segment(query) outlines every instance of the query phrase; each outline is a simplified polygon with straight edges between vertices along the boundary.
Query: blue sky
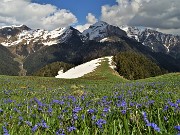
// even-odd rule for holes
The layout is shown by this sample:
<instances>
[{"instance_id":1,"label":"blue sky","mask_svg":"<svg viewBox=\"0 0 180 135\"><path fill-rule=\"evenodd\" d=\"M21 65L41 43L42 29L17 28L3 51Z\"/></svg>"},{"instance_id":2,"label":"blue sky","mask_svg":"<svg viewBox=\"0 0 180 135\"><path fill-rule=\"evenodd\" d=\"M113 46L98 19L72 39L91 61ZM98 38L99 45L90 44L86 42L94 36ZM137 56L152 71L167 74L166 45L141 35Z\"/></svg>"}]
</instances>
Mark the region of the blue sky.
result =
<instances>
[{"instance_id":1,"label":"blue sky","mask_svg":"<svg viewBox=\"0 0 180 135\"><path fill-rule=\"evenodd\" d=\"M114 0L34 0L31 2L35 2L41 4L51 4L56 6L61 9L66 9L73 13L77 18L79 24L83 24L86 23L86 17L88 13L92 13L97 19L100 18L101 14L101 6L106 5L113 6L111 5L115 5L118 3Z\"/></svg>"}]
</instances>

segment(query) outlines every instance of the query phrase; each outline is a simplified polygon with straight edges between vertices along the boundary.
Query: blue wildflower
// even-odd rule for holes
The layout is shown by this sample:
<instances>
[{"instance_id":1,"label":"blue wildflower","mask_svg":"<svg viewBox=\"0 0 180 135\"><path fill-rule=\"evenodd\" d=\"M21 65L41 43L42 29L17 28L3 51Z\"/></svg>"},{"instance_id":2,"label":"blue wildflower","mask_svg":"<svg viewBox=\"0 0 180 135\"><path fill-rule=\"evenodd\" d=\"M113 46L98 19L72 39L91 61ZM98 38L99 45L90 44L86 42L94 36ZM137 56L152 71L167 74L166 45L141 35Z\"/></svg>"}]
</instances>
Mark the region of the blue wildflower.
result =
<instances>
[{"instance_id":1,"label":"blue wildflower","mask_svg":"<svg viewBox=\"0 0 180 135\"><path fill-rule=\"evenodd\" d=\"M121 112L124 116L126 114L126 110L121 110Z\"/></svg>"},{"instance_id":2,"label":"blue wildflower","mask_svg":"<svg viewBox=\"0 0 180 135\"><path fill-rule=\"evenodd\" d=\"M80 107L76 107L73 109L73 113L77 113L83 109Z\"/></svg>"},{"instance_id":3,"label":"blue wildflower","mask_svg":"<svg viewBox=\"0 0 180 135\"><path fill-rule=\"evenodd\" d=\"M49 128L49 126L47 126L46 122L42 121L41 126L43 128Z\"/></svg>"},{"instance_id":4,"label":"blue wildflower","mask_svg":"<svg viewBox=\"0 0 180 135\"><path fill-rule=\"evenodd\" d=\"M81 98L83 101L85 99L85 95L82 95Z\"/></svg>"},{"instance_id":5,"label":"blue wildflower","mask_svg":"<svg viewBox=\"0 0 180 135\"><path fill-rule=\"evenodd\" d=\"M93 120L97 119L96 118L96 116L94 115L90 118Z\"/></svg>"},{"instance_id":6,"label":"blue wildflower","mask_svg":"<svg viewBox=\"0 0 180 135\"><path fill-rule=\"evenodd\" d=\"M135 105L133 102L130 102L130 105L131 107Z\"/></svg>"},{"instance_id":7,"label":"blue wildflower","mask_svg":"<svg viewBox=\"0 0 180 135\"><path fill-rule=\"evenodd\" d=\"M63 115L59 115L58 118L59 119L61 120L65 117Z\"/></svg>"},{"instance_id":8,"label":"blue wildflower","mask_svg":"<svg viewBox=\"0 0 180 135\"><path fill-rule=\"evenodd\" d=\"M3 135L9 135L9 133L6 127L4 125L3 127Z\"/></svg>"},{"instance_id":9,"label":"blue wildflower","mask_svg":"<svg viewBox=\"0 0 180 135\"><path fill-rule=\"evenodd\" d=\"M38 111L42 112L40 111L43 111L43 109L39 107L38 110Z\"/></svg>"},{"instance_id":10,"label":"blue wildflower","mask_svg":"<svg viewBox=\"0 0 180 135\"><path fill-rule=\"evenodd\" d=\"M167 105L166 106L165 105L163 109L164 111L168 110L169 106Z\"/></svg>"},{"instance_id":11,"label":"blue wildflower","mask_svg":"<svg viewBox=\"0 0 180 135\"><path fill-rule=\"evenodd\" d=\"M174 128L180 132L180 125L175 126Z\"/></svg>"},{"instance_id":12,"label":"blue wildflower","mask_svg":"<svg viewBox=\"0 0 180 135\"><path fill-rule=\"evenodd\" d=\"M51 102L59 104L57 103L61 102L59 100L55 100L55 99Z\"/></svg>"},{"instance_id":13,"label":"blue wildflower","mask_svg":"<svg viewBox=\"0 0 180 135\"><path fill-rule=\"evenodd\" d=\"M23 117L21 116L19 116L19 120L22 121L23 119Z\"/></svg>"},{"instance_id":14,"label":"blue wildflower","mask_svg":"<svg viewBox=\"0 0 180 135\"><path fill-rule=\"evenodd\" d=\"M52 113L53 109L50 107L49 106L48 113Z\"/></svg>"},{"instance_id":15,"label":"blue wildflower","mask_svg":"<svg viewBox=\"0 0 180 135\"><path fill-rule=\"evenodd\" d=\"M140 104L136 104L137 109L138 108L141 108L143 106Z\"/></svg>"},{"instance_id":16,"label":"blue wildflower","mask_svg":"<svg viewBox=\"0 0 180 135\"><path fill-rule=\"evenodd\" d=\"M107 107L103 109L103 112L109 112L110 110L110 108L107 108Z\"/></svg>"},{"instance_id":17,"label":"blue wildflower","mask_svg":"<svg viewBox=\"0 0 180 135\"><path fill-rule=\"evenodd\" d=\"M33 124L29 121L25 121L26 124L31 127L32 125Z\"/></svg>"},{"instance_id":18,"label":"blue wildflower","mask_svg":"<svg viewBox=\"0 0 180 135\"><path fill-rule=\"evenodd\" d=\"M72 131L76 130L76 127L72 126L71 127L67 127L68 132L72 132Z\"/></svg>"},{"instance_id":19,"label":"blue wildflower","mask_svg":"<svg viewBox=\"0 0 180 135\"><path fill-rule=\"evenodd\" d=\"M148 103L150 105L154 104L155 101L153 100L149 100Z\"/></svg>"},{"instance_id":20,"label":"blue wildflower","mask_svg":"<svg viewBox=\"0 0 180 135\"><path fill-rule=\"evenodd\" d=\"M21 113L20 110L19 110L16 108L13 109L13 110L18 113Z\"/></svg>"},{"instance_id":21,"label":"blue wildflower","mask_svg":"<svg viewBox=\"0 0 180 135\"><path fill-rule=\"evenodd\" d=\"M106 117L106 114L104 113L101 114L102 117Z\"/></svg>"},{"instance_id":22,"label":"blue wildflower","mask_svg":"<svg viewBox=\"0 0 180 135\"><path fill-rule=\"evenodd\" d=\"M127 107L127 105L125 101L122 101L121 104L122 107Z\"/></svg>"},{"instance_id":23,"label":"blue wildflower","mask_svg":"<svg viewBox=\"0 0 180 135\"><path fill-rule=\"evenodd\" d=\"M179 99L175 102L178 104L180 104L180 99Z\"/></svg>"},{"instance_id":24,"label":"blue wildflower","mask_svg":"<svg viewBox=\"0 0 180 135\"><path fill-rule=\"evenodd\" d=\"M56 133L56 135L65 135L64 130L65 129L59 129Z\"/></svg>"},{"instance_id":25,"label":"blue wildflower","mask_svg":"<svg viewBox=\"0 0 180 135\"><path fill-rule=\"evenodd\" d=\"M73 114L73 119L75 120L79 119L78 118L77 114Z\"/></svg>"},{"instance_id":26,"label":"blue wildflower","mask_svg":"<svg viewBox=\"0 0 180 135\"><path fill-rule=\"evenodd\" d=\"M3 113L3 111L0 107L0 113Z\"/></svg>"},{"instance_id":27,"label":"blue wildflower","mask_svg":"<svg viewBox=\"0 0 180 135\"><path fill-rule=\"evenodd\" d=\"M43 105L41 101L36 98L34 98L34 100L38 105L38 106L42 107Z\"/></svg>"},{"instance_id":28,"label":"blue wildflower","mask_svg":"<svg viewBox=\"0 0 180 135\"><path fill-rule=\"evenodd\" d=\"M172 107L178 107L178 104L176 104L172 102L168 101L168 104Z\"/></svg>"},{"instance_id":29,"label":"blue wildflower","mask_svg":"<svg viewBox=\"0 0 180 135\"><path fill-rule=\"evenodd\" d=\"M169 119L165 116L164 115L164 120L167 121Z\"/></svg>"},{"instance_id":30,"label":"blue wildflower","mask_svg":"<svg viewBox=\"0 0 180 135\"><path fill-rule=\"evenodd\" d=\"M147 118L147 116L146 112L143 111L142 113L143 117L145 123L148 124L149 122Z\"/></svg>"},{"instance_id":31,"label":"blue wildflower","mask_svg":"<svg viewBox=\"0 0 180 135\"><path fill-rule=\"evenodd\" d=\"M96 110L94 109L89 109L87 110L89 114L92 114L96 112Z\"/></svg>"},{"instance_id":32,"label":"blue wildflower","mask_svg":"<svg viewBox=\"0 0 180 135\"><path fill-rule=\"evenodd\" d=\"M154 123L147 123L146 125L151 127L155 129L153 130L157 130L155 131L160 132L160 128Z\"/></svg>"},{"instance_id":33,"label":"blue wildflower","mask_svg":"<svg viewBox=\"0 0 180 135\"><path fill-rule=\"evenodd\" d=\"M106 120L102 119L98 119L100 120L97 120L96 125L100 128L102 128L102 125L105 124L106 124Z\"/></svg>"},{"instance_id":34,"label":"blue wildflower","mask_svg":"<svg viewBox=\"0 0 180 135\"><path fill-rule=\"evenodd\" d=\"M34 132L38 129L39 125L37 124L32 128L32 132Z\"/></svg>"},{"instance_id":35,"label":"blue wildflower","mask_svg":"<svg viewBox=\"0 0 180 135\"><path fill-rule=\"evenodd\" d=\"M85 115L83 113L81 117L82 119L83 121L85 119Z\"/></svg>"}]
</instances>

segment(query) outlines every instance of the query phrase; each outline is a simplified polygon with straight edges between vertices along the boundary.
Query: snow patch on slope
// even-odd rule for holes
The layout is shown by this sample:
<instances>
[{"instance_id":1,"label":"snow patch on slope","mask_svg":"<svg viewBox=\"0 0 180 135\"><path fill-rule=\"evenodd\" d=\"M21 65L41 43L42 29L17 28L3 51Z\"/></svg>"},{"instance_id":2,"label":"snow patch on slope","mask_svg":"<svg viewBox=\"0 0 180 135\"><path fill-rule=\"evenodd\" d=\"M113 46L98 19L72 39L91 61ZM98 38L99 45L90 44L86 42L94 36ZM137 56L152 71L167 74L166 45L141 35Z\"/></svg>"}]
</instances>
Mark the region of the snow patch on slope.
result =
<instances>
[{"instance_id":1,"label":"snow patch on slope","mask_svg":"<svg viewBox=\"0 0 180 135\"><path fill-rule=\"evenodd\" d=\"M99 41L102 42L108 41L108 38L104 38Z\"/></svg>"},{"instance_id":2,"label":"snow patch on slope","mask_svg":"<svg viewBox=\"0 0 180 135\"><path fill-rule=\"evenodd\" d=\"M92 60L90 61L75 67L63 73L63 71L62 70L58 72L58 76L57 74L56 78L64 78L69 79L78 78L84 76L84 75L94 71L100 64L100 62L106 58L107 58L109 62L109 66L113 69L114 69L114 66L112 66L112 57L114 56L108 56L110 57L97 58L99 59Z\"/></svg>"}]
</instances>

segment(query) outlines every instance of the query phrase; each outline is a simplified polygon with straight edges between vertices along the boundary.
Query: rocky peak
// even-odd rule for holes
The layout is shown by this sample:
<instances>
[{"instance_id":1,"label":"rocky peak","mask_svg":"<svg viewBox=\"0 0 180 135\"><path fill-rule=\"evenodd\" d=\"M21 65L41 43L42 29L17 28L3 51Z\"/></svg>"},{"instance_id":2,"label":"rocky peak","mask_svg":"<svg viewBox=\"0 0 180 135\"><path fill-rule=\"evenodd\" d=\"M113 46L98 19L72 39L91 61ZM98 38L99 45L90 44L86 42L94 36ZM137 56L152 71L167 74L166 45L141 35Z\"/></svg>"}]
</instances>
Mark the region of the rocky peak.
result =
<instances>
[{"instance_id":1,"label":"rocky peak","mask_svg":"<svg viewBox=\"0 0 180 135\"><path fill-rule=\"evenodd\" d=\"M146 46L149 46L153 51L157 52L161 52L169 54L173 56L174 57L180 57L178 56L180 53L180 36L176 36L171 34L167 34L159 32L153 29L141 27L123 26L121 28L125 31L127 32L128 37L132 38L136 40Z\"/></svg>"},{"instance_id":2,"label":"rocky peak","mask_svg":"<svg viewBox=\"0 0 180 135\"><path fill-rule=\"evenodd\" d=\"M1 28L0 29L0 37L4 37L5 38L11 36L15 36L25 30L25 31L32 30L30 28L25 25L16 26L12 25L14 26L5 26Z\"/></svg>"},{"instance_id":3,"label":"rocky peak","mask_svg":"<svg viewBox=\"0 0 180 135\"><path fill-rule=\"evenodd\" d=\"M126 32L122 30L118 27L111 25L108 24L108 23L101 21L98 22L92 25L86 30L83 33L83 35L87 36L89 40L94 40L99 41L103 39L104 38L115 36L120 37L126 36Z\"/></svg>"}]
</instances>

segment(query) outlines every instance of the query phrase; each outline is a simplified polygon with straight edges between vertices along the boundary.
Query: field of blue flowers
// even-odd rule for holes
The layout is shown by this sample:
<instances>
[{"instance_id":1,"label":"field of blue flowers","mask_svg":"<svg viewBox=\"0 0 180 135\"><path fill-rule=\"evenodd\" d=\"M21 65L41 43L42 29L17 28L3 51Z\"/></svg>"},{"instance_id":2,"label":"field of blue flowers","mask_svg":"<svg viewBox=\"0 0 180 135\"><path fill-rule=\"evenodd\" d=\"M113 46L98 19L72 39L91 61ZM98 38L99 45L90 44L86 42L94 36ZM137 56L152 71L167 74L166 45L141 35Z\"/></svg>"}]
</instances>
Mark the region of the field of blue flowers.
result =
<instances>
[{"instance_id":1,"label":"field of blue flowers","mask_svg":"<svg viewBox=\"0 0 180 135\"><path fill-rule=\"evenodd\" d=\"M145 80L118 82L109 82L87 81L75 81L64 83L60 80L33 78L33 81L27 81L23 77L23 79L0 77L1 81L0 82L0 134L8 135L32 135L30 134L39 135L175 135L180 134L180 79L179 74L175 75L170 75L162 79L160 78L153 78Z\"/></svg>"}]
</instances>

